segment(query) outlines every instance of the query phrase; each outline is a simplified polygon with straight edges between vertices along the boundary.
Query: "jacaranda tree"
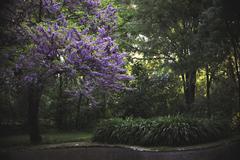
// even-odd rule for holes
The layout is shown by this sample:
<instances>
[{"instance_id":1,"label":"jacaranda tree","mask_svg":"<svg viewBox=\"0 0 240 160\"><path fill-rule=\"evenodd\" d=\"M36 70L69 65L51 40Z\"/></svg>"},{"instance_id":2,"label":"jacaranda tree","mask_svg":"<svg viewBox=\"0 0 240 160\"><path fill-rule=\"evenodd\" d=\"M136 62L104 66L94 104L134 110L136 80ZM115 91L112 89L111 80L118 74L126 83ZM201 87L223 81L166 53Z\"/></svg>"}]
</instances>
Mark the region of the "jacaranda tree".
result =
<instances>
[{"instance_id":1,"label":"jacaranda tree","mask_svg":"<svg viewBox=\"0 0 240 160\"><path fill-rule=\"evenodd\" d=\"M61 1L49 0L41 0L42 14L41 22L34 26L28 27L32 43L29 45L27 53L22 53L17 63L16 67L22 76L21 81L28 89L29 115L30 137L31 143L38 143L42 140L39 133L38 114L39 105L44 86L46 86L51 78L56 78L64 74L72 78L77 78L81 85L79 90L73 92L75 96L81 94L89 98L93 104L94 100L92 93L95 88L100 88L115 91L125 90L124 81L132 79L125 74L124 63L125 54L119 52L118 46L114 39L114 32L117 26L117 21L116 10L112 5L102 6L100 0L65 0Z\"/></svg>"}]
</instances>

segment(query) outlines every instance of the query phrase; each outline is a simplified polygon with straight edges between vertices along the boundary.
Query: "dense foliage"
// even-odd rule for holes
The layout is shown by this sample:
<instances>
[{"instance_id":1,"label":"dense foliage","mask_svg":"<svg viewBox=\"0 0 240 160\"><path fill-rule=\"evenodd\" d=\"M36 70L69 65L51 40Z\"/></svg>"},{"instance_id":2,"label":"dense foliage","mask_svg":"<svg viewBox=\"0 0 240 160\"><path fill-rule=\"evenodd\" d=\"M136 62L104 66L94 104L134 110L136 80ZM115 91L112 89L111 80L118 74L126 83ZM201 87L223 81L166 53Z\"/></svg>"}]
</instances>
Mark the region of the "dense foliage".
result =
<instances>
[{"instance_id":1,"label":"dense foliage","mask_svg":"<svg viewBox=\"0 0 240 160\"><path fill-rule=\"evenodd\" d=\"M102 6L98 0L85 0L81 1L71 0L62 1L40 0L40 6L41 10L39 14L37 25L26 25L26 33L29 37L29 43L23 51L18 53L18 57L14 74L18 79L19 85L28 89L28 103L29 107L28 118L30 129L31 140L37 143L41 140L38 127L38 112L40 103L44 88L47 86L50 79L57 78L62 79L62 76L67 76L69 80L73 79L78 81L78 87L67 92L72 96L87 97L91 106L96 106L93 96L93 92L97 87L105 90L118 91L125 89L124 81L132 79L126 74L124 58L126 54L119 52L119 49L113 37L113 33L116 29L116 10L112 5ZM58 117L58 126L62 125L62 108ZM60 86L59 101L61 101L63 92L61 82Z\"/></svg>"},{"instance_id":2,"label":"dense foliage","mask_svg":"<svg viewBox=\"0 0 240 160\"><path fill-rule=\"evenodd\" d=\"M185 118L181 116L170 116L166 117L161 117L154 119L131 119L133 118L122 119L116 118L103 121L99 124L95 132L94 141L106 143L121 144L137 145L152 146L177 146L192 145L206 142L213 141L226 137L228 135L229 129L228 125L222 121L204 119L190 118Z\"/></svg>"},{"instance_id":3,"label":"dense foliage","mask_svg":"<svg viewBox=\"0 0 240 160\"><path fill-rule=\"evenodd\" d=\"M134 132L128 124L138 127L137 121L145 127L145 125L159 125L166 122L168 126L180 124L184 121L194 127L186 128L175 127L177 131L168 133L164 136L175 137L171 145L192 144L188 141L198 142L193 135L192 129L196 128L201 135L215 132L212 126L212 118L232 120L232 127L236 132L239 126L240 96L240 14L239 10L240 0L201 0L197 1L187 0L23 0L1 0L0 6L0 132L8 130L15 133L15 128L20 128L21 132L30 132L31 140L37 143L41 141L40 128L53 128L59 130L78 130L94 128L98 121L102 119L117 117L150 118L169 115L184 115L197 118L193 119L179 117L159 120L112 120L128 127L124 131ZM211 136L198 141L204 142L213 140L219 136ZM189 141L188 136L178 135L186 129L190 137ZM199 122L199 118L210 119ZM150 145L145 138L146 142L140 144ZM164 141L160 144L169 143ZM153 129L152 133L158 131ZM128 139L123 141L128 143ZM123 132L119 130L119 134ZM116 135L117 131L112 135Z\"/></svg>"},{"instance_id":4,"label":"dense foliage","mask_svg":"<svg viewBox=\"0 0 240 160\"><path fill-rule=\"evenodd\" d=\"M105 89L110 88L113 90L121 90L125 86L120 81L129 79L129 77L123 73L127 71L122 67L125 63L123 60L125 54L120 54L118 47L114 40L111 36L116 24L116 9L109 5L105 8L100 8L100 1L84 1L80 2L74 1L67 1L64 3L54 3L53 1L43 0L43 8L52 13L54 18L46 20L33 28L33 32L30 33L33 42L33 46L28 54L23 53L19 55L20 57L17 67L18 72L24 72L23 83L29 83L32 85L44 85L45 81L52 76L65 73L70 77L78 76L80 83L80 93L90 98L90 95L94 88L94 86L99 86ZM69 21L71 20L64 11L69 14L76 14L74 21Z\"/></svg>"}]
</instances>

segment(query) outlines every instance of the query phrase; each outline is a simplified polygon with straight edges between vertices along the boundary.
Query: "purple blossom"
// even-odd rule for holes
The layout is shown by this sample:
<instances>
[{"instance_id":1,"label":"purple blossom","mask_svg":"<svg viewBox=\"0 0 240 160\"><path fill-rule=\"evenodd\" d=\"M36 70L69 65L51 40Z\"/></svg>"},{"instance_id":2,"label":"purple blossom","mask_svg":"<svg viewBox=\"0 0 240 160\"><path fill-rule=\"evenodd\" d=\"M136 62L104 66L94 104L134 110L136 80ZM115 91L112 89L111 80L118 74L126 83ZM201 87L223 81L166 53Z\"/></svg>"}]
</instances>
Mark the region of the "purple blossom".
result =
<instances>
[{"instance_id":1,"label":"purple blossom","mask_svg":"<svg viewBox=\"0 0 240 160\"><path fill-rule=\"evenodd\" d=\"M99 28L98 31L100 36L103 37L107 36L107 32L106 32L105 28Z\"/></svg>"},{"instance_id":2,"label":"purple blossom","mask_svg":"<svg viewBox=\"0 0 240 160\"><path fill-rule=\"evenodd\" d=\"M62 25L62 26L67 27L67 21L64 14L61 13L61 14L57 16L57 22Z\"/></svg>"},{"instance_id":3,"label":"purple blossom","mask_svg":"<svg viewBox=\"0 0 240 160\"><path fill-rule=\"evenodd\" d=\"M54 29L56 32L59 28L59 26L56 22L54 25Z\"/></svg>"},{"instance_id":4,"label":"purple blossom","mask_svg":"<svg viewBox=\"0 0 240 160\"><path fill-rule=\"evenodd\" d=\"M119 49L116 43L112 37L112 34L116 25L116 9L110 5L104 9L100 7L100 0L64 0L67 6L74 8L76 8L80 6L85 9L86 15L77 20L82 25L83 29L78 29L69 25L67 16L60 12L62 4L53 2L52 0L43 0L44 7L50 12L55 15L55 19L49 21L48 26L40 25L36 27L36 31L32 35L34 46L28 56L22 58L21 65L16 66L16 68L27 68L27 75L24 76L23 81L37 83L39 80L44 81L60 72L64 72L70 76L70 77L79 76L83 77L80 93L88 97L95 104L92 92L94 92L95 88L101 88L107 90L119 91L125 89L124 81L133 79L125 73L126 71L123 67L125 63L123 58L127 55L119 52ZM89 18L88 16L92 17L94 18Z\"/></svg>"},{"instance_id":5,"label":"purple blossom","mask_svg":"<svg viewBox=\"0 0 240 160\"><path fill-rule=\"evenodd\" d=\"M79 24L82 25L86 24L86 23L88 20L87 16L84 16L84 17L80 19Z\"/></svg>"},{"instance_id":6,"label":"purple blossom","mask_svg":"<svg viewBox=\"0 0 240 160\"><path fill-rule=\"evenodd\" d=\"M53 0L42 0L43 7L51 13L58 13L56 12L60 11L62 5L60 4L62 3L54 3Z\"/></svg>"},{"instance_id":7,"label":"purple blossom","mask_svg":"<svg viewBox=\"0 0 240 160\"><path fill-rule=\"evenodd\" d=\"M38 78L37 73L30 73L32 74L27 75L23 78L24 82L24 83L29 84L37 83Z\"/></svg>"}]
</instances>

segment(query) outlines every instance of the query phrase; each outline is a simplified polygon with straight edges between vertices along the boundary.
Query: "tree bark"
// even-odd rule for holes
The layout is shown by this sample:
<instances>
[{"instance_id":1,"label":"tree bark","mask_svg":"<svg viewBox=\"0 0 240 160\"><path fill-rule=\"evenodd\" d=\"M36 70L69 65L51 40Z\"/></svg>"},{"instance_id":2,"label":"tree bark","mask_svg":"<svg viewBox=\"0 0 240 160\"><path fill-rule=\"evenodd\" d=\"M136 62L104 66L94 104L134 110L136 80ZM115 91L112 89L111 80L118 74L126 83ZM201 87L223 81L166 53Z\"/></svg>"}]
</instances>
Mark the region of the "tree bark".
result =
<instances>
[{"instance_id":1,"label":"tree bark","mask_svg":"<svg viewBox=\"0 0 240 160\"><path fill-rule=\"evenodd\" d=\"M195 99L195 95L196 83L196 72L195 70L193 71L187 72L185 75L185 83L184 92L185 98L185 102L188 106L194 103Z\"/></svg>"},{"instance_id":2,"label":"tree bark","mask_svg":"<svg viewBox=\"0 0 240 160\"><path fill-rule=\"evenodd\" d=\"M57 105L56 114L56 125L58 129L62 129L65 127L64 124L63 116L64 118L63 102L63 78L61 74L60 73L59 80L59 92Z\"/></svg>"},{"instance_id":3,"label":"tree bark","mask_svg":"<svg viewBox=\"0 0 240 160\"><path fill-rule=\"evenodd\" d=\"M209 67L210 66L206 65L206 90L207 104L207 111L209 118L211 115L210 100L210 94L211 80L209 71Z\"/></svg>"},{"instance_id":4,"label":"tree bark","mask_svg":"<svg viewBox=\"0 0 240 160\"><path fill-rule=\"evenodd\" d=\"M236 88L238 87L237 80L235 73L234 64L233 60L231 56L229 56L227 63L227 71L228 77L230 77L232 81L233 81Z\"/></svg>"},{"instance_id":5,"label":"tree bark","mask_svg":"<svg viewBox=\"0 0 240 160\"><path fill-rule=\"evenodd\" d=\"M28 120L29 130L30 140L32 144L37 144L41 142L41 138L39 128L39 109L40 101L42 93L42 87L37 86L33 85L35 86L29 86L28 91Z\"/></svg>"},{"instance_id":6,"label":"tree bark","mask_svg":"<svg viewBox=\"0 0 240 160\"><path fill-rule=\"evenodd\" d=\"M42 139L40 135L39 124L39 109L40 101L42 93L43 88L37 85L32 84L32 86L29 86L28 89L28 123L30 140L32 144L36 144L40 143ZM42 1L40 0L39 3L39 9L38 22L40 22L43 20L41 19L42 13Z\"/></svg>"},{"instance_id":7,"label":"tree bark","mask_svg":"<svg viewBox=\"0 0 240 160\"><path fill-rule=\"evenodd\" d=\"M77 107L76 105L77 109L76 107L77 110L75 122L75 126L77 130L79 128L80 118L79 119L80 115L80 111L81 107L80 109L81 106L83 95L80 93L78 100Z\"/></svg>"}]
</instances>

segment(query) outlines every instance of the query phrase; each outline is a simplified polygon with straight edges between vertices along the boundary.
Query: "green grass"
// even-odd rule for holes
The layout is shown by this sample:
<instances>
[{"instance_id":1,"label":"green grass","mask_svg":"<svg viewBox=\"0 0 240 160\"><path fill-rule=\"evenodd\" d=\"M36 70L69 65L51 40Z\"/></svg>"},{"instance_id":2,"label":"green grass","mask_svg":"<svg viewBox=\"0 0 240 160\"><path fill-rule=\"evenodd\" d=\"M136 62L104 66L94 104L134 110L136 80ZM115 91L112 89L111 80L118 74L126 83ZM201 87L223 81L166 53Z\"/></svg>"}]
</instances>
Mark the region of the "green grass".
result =
<instances>
[{"instance_id":1,"label":"green grass","mask_svg":"<svg viewBox=\"0 0 240 160\"><path fill-rule=\"evenodd\" d=\"M68 142L87 142L91 141L92 135L92 133L90 132L79 132L75 131L77 132L53 132L42 134L42 143L40 144L54 144ZM25 134L23 135L17 135L0 137L0 147L7 147L22 146L26 146L31 145L29 140L29 136Z\"/></svg>"}]
</instances>

